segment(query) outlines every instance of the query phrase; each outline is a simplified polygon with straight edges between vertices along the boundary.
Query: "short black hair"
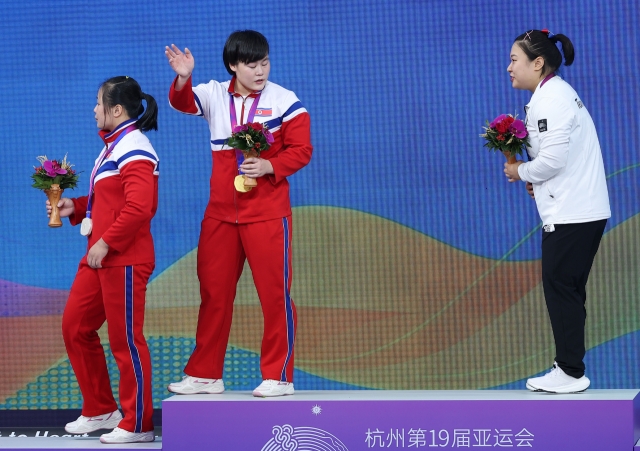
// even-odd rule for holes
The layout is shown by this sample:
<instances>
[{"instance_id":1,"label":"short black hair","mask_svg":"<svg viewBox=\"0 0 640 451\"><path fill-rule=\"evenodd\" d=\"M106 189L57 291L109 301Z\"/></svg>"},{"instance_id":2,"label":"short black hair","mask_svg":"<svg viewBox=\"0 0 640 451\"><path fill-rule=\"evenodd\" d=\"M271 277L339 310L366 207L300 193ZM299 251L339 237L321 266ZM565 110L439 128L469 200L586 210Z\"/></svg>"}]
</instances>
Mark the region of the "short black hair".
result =
<instances>
[{"instance_id":1,"label":"short black hair","mask_svg":"<svg viewBox=\"0 0 640 451\"><path fill-rule=\"evenodd\" d=\"M258 32L253 30L234 31L228 38L223 49L223 61L226 69L231 76L236 74L231 70L230 65L236 65L240 62L247 64L261 60L269 55L269 45L265 36Z\"/></svg>"}]
</instances>

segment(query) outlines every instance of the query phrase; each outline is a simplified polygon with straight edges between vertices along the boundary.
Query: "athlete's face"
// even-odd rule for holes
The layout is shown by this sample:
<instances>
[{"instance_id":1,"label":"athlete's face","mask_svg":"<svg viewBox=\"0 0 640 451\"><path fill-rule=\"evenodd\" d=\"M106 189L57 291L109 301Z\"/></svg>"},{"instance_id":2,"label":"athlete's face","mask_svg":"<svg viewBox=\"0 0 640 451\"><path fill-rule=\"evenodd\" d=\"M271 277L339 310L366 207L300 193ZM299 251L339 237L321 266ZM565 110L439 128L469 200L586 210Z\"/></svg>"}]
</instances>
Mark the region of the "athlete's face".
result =
<instances>
[{"instance_id":1,"label":"athlete's face","mask_svg":"<svg viewBox=\"0 0 640 451\"><path fill-rule=\"evenodd\" d=\"M110 131L113 130L113 117L110 111L107 110L103 104L102 88L98 92L96 105L94 109L95 119L97 123L97 127L102 130L106 130Z\"/></svg>"},{"instance_id":2,"label":"athlete's face","mask_svg":"<svg viewBox=\"0 0 640 451\"><path fill-rule=\"evenodd\" d=\"M511 62L507 68L512 84L512 88L527 90L534 92L542 77L542 68L544 65L544 61L540 56L533 61L529 60L527 56L518 44L514 43L512 47L510 56Z\"/></svg>"},{"instance_id":3,"label":"athlete's face","mask_svg":"<svg viewBox=\"0 0 640 451\"><path fill-rule=\"evenodd\" d=\"M241 62L237 63L237 65L228 65L235 72L236 80L235 91L239 94L245 96L255 91L259 91L263 89L267 81L270 71L270 62L268 54L266 57L260 60L246 64Z\"/></svg>"}]
</instances>

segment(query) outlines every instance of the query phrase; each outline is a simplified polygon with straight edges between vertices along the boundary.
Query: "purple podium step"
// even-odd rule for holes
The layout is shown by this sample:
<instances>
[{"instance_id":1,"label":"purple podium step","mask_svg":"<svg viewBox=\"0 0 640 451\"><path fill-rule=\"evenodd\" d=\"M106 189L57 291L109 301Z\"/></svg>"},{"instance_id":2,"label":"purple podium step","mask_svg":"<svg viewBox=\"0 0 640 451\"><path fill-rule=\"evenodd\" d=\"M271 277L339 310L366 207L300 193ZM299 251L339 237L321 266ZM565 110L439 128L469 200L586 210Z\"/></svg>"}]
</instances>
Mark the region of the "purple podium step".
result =
<instances>
[{"instance_id":1,"label":"purple podium step","mask_svg":"<svg viewBox=\"0 0 640 451\"><path fill-rule=\"evenodd\" d=\"M163 401L163 451L235 450L290 451L303 450L344 451L349 450L384 449L513 448L552 451L631 451L640 437L640 390L590 390L582 394L566 395L553 395L519 391L483 391L299 391L293 396L263 399L253 398L249 392L230 392L220 395L201 395L175 396Z\"/></svg>"}]
</instances>

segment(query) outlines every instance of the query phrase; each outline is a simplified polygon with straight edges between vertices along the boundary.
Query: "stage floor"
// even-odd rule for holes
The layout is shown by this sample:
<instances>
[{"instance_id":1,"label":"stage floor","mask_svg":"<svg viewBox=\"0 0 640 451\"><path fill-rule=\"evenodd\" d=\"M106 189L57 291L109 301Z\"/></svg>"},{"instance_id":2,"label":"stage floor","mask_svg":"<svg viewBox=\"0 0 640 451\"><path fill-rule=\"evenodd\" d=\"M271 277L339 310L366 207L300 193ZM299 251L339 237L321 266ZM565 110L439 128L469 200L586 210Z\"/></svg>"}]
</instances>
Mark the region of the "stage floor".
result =
<instances>
[{"instance_id":1,"label":"stage floor","mask_svg":"<svg viewBox=\"0 0 640 451\"><path fill-rule=\"evenodd\" d=\"M274 398L259 398L253 397L250 391L228 391L219 395L175 395L163 401L163 407L172 402L189 402L194 401L221 402L237 401L262 403L267 402L298 402L321 401L463 401L560 401L565 400L574 401L583 400L587 401L602 400L632 400L639 394L640 390L630 389L628 390L588 390L582 393L563 395L532 392L528 390L367 390L353 390L333 391L329 390L309 391L296 391L294 395Z\"/></svg>"}]
</instances>

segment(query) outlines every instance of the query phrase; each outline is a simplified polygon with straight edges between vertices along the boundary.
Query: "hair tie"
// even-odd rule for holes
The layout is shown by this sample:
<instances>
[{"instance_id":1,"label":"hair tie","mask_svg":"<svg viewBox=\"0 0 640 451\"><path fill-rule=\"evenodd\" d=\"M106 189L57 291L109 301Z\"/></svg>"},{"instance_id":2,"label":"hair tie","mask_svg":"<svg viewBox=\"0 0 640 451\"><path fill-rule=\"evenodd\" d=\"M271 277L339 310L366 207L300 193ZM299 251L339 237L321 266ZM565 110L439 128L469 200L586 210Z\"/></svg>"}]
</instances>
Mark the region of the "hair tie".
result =
<instances>
[{"instance_id":1,"label":"hair tie","mask_svg":"<svg viewBox=\"0 0 640 451\"><path fill-rule=\"evenodd\" d=\"M564 53L563 51L561 42L556 40L554 44L558 49L560 51L563 62L565 59ZM555 35L547 29L542 29L541 32L547 35L547 36L550 40Z\"/></svg>"}]
</instances>

